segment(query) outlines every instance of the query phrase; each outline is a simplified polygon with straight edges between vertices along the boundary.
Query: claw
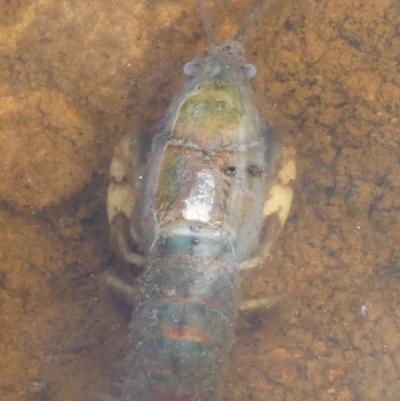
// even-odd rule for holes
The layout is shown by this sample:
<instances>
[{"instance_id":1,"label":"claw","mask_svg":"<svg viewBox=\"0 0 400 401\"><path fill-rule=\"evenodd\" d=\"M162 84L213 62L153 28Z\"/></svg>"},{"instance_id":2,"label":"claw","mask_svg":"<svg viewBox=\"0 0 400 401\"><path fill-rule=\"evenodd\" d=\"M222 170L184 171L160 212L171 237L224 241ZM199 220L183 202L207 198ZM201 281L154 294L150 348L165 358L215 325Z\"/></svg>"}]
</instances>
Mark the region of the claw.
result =
<instances>
[{"instance_id":1,"label":"claw","mask_svg":"<svg viewBox=\"0 0 400 401\"><path fill-rule=\"evenodd\" d=\"M276 177L271 181L266 194L266 200L263 207L264 223L263 233L260 238L260 245L254 257L244 261L239 266L239 270L243 271L263 266L264 262L271 254L271 249L275 240L285 223L289 214L293 196L293 183L296 177L295 152L294 147L283 148L282 159L279 164Z\"/></svg>"},{"instance_id":2,"label":"claw","mask_svg":"<svg viewBox=\"0 0 400 401\"><path fill-rule=\"evenodd\" d=\"M261 309L267 310L279 303L287 297L287 294L276 294L265 297L249 299L242 302L239 309L241 311L253 311Z\"/></svg>"},{"instance_id":3,"label":"claw","mask_svg":"<svg viewBox=\"0 0 400 401\"><path fill-rule=\"evenodd\" d=\"M143 170L144 156L147 152L150 146L149 139L142 133L138 131L137 127L133 127L133 131L137 134L124 136L115 147L110 169L110 175L111 181L108 189L107 202L107 212L112 234L112 238L117 251L120 255L125 263L137 266L143 266L145 263L145 259L134 251L138 248L138 241L142 236L135 231L136 227L132 223L131 218L137 202L137 198L141 191L142 184L141 177L141 171Z\"/></svg>"},{"instance_id":4,"label":"claw","mask_svg":"<svg viewBox=\"0 0 400 401\"><path fill-rule=\"evenodd\" d=\"M116 244L117 248L125 263L140 267L146 267L146 259L142 256L138 254L133 251L127 238L130 234L130 231L127 227L126 218L121 212L115 216L112 226L114 227L113 237ZM131 238L132 242L135 239Z\"/></svg>"},{"instance_id":5,"label":"claw","mask_svg":"<svg viewBox=\"0 0 400 401\"><path fill-rule=\"evenodd\" d=\"M129 137L125 135L115 147L114 154L110 168L110 172L111 182L108 191L107 208L109 223L113 220L114 216L121 212L127 216L131 215L136 200L135 189L129 179L130 169L131 165L130 160L130 152L131 146Z\"/></svg>"},{"instance_id":6,"label":"claw","mask_svg":"<svg viewBox=\"0 0 400 401\"><path fill-rule=\"evenodd\" d=\"M121 280L111 275L107 274L105 277L105 282L107 286L111 288L116 292L117 296L127 303L129 305L133 307L135 303L135 294L137 293L134 287L125 283Z\"/></svg>"}]
</instances>

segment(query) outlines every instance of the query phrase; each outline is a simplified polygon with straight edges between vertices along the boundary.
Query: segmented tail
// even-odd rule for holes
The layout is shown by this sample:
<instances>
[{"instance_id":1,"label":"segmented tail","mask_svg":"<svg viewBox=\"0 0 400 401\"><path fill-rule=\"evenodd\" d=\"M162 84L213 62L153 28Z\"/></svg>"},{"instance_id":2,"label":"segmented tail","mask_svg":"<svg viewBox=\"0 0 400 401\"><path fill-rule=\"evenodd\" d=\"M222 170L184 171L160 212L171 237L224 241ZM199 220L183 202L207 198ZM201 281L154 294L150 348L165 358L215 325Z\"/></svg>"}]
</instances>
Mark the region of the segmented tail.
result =
<instances>
[{"instance_id":1,"label":"segmented tail","mask_svg":"<svg viewBox=\"0 0 400 401\"><path fill-rule=\"evenodd\" d=\"M150 269L145 280L146 284L142 289L139 303L132 322L135 342L134 369L135 378L132 383L134 401L201 401L217 399L221 382L225 362L231 343L236 312L235 285L235 278L228 266L203 259L168 257L155 263Z\"/></svg>"}]
</instances>

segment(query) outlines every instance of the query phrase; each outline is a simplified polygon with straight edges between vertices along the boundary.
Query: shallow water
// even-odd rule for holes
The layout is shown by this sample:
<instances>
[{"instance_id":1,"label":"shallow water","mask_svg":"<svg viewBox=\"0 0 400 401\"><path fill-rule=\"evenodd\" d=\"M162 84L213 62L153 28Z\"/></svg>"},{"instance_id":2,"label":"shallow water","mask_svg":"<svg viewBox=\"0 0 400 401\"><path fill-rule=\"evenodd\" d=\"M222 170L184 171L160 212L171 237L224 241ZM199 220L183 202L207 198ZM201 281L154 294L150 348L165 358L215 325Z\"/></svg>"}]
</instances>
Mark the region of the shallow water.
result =
<instances>
[{"instance_id":1,"label":"shallow water","mask_svg":"<svg viewBox=\"0 0 400 401\"><path fill-rule=\"evenodd\" d=\"M154 0L92 2L37 0L33 2L4 1L0 18L1 91L0 98L0 221L0 397L2 401L96 401L96 394L113 394L125 355L129 309L105 289L100 277L109 270L127 274L112 252L105 210L108 169L114 145L126 130L144 126L150 134L155 131L166 106L183 81L182 66L207 46L195 2ZM242 277L245 296L287 293L292 301L269 313L240 317L237 336L225 382L225 400L262 400L397 401L400 390L400 149L400 10L398 0L360 1L310 0L308 14L299 13L294 4L271 11L247 40L248 60L259 69L253 85L272 124L288 134L285 139L297 148L298 177L291 215L276 245L273 258L260 270L251 272ZM232 34L248 1L226 1L225 31Z\"/></svg>"}]
</instances>

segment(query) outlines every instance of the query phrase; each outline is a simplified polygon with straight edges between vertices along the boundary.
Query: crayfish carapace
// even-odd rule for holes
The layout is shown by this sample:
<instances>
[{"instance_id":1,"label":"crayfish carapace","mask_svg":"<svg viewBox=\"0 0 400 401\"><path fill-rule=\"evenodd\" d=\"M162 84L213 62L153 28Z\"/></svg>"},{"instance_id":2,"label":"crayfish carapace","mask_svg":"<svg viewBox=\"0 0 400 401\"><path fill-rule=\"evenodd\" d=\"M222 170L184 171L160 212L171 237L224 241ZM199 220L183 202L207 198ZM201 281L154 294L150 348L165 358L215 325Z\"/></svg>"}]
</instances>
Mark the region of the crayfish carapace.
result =
<instances>
[{"instance_id":1,"label":"crayfish carapace","mask_svg":"<svg viewBox=\"0 0 400 401\"><path fill-rule=\"evenodd\" d=\"M109 281L128 298L132 297L134 306L131 328L133 335L133 357L124 401L207 401L220 399L223 372L234 335L236 318L239 310L259 306L264 300L240 301L238 283L239 271L262 265L269 252L272 241L280 231L289 213L293 192L291 187L296 175L293 148L283 148L275 131L269 129L255 103L249 82L257 70L246 61L243 42L252 20L261 7L267 8L273 1L255 1L246 21L235 39L221 41L213 37L212 26L205 17L205 4L198 0L209 42L209 50L184 66L184 72L189 78L169 107L161 131L153 138L151 146L146 147L146 141L135 131L124 137L116 147L110 170L111 180L108 192L108 213L113 239L119 254L125 262L142 268L142 286L136 291L112 277Z\"/></svg>"}]
</instances>

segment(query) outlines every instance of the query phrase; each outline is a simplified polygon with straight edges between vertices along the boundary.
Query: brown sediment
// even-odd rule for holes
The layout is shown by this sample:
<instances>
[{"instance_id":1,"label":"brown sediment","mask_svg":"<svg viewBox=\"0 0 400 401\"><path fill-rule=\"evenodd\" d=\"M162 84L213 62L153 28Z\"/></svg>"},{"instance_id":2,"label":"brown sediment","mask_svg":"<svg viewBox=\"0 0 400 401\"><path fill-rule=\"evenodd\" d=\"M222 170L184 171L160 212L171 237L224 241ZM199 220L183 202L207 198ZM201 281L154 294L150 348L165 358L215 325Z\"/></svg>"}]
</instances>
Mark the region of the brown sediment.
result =
<instances>
[{"instance_id":1,"label":"brown sediment","mask_svg":"<svg viewBox=\"0 0 400 401\"><path fill-rule=\"evenodd\" d=\"M0 400L93 401L96 393L119 395L113 386L124 374L116 362L123 363L129 348L126 323L130 311L108 298L96 279L105 269L131 276L118 264L109 244L109 231L104 210L109 165L114 145L125 131L130 117L141 116L150 135L155 132L168 104L183 82L182 66L207 47L205 37L194 2L181 1L89 2L55 2L44 0L33 2L3 2L0 16L1 95L0 208L0 275L1 327ZM397 401L400 390L399 375L400 357L399 298L400 267L399 162L399 14L397 1L315 1L306 17L290 7L268 14L246 41L246 55L259 71L252 84L270 124L287 133L286 142L296 147L298 172L293 208L271 259L262 270L247 271L242 286L246 295L254 297L287 291L296 298L295 307L273 319L248 320L249 330L240 327L225 380L225 392L231 401L273 399L286 401L322 397L326 400ZM220 3L230 17L225 34L235 33L242 13L234 14L227 1ZM45 387L25 386L26 381L48 383ZM244 11L250 2L238 0L238 8Z\"/></svg>"}]
</instances>

